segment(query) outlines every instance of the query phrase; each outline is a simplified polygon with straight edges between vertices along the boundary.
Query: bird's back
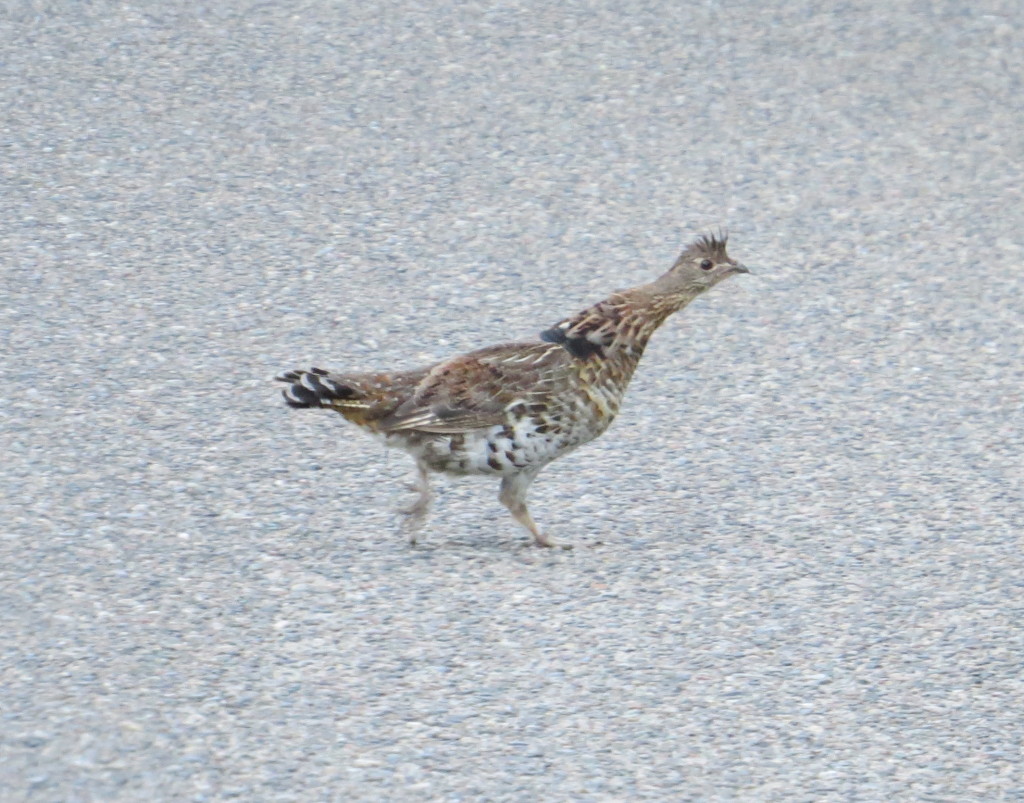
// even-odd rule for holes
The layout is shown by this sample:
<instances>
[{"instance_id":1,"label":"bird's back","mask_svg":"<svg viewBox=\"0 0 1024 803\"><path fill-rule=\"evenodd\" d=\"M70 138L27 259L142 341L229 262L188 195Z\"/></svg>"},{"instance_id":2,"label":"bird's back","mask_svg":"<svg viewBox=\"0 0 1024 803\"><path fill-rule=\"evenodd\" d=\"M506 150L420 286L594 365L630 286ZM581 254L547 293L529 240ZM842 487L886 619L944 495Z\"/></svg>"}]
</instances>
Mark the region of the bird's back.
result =
<instances>
[{"instance_id":1,"label":"bird's back","mask_svg":"<svg viewBox=\"0 0 1024 803\"><path fill-rule=\"evenodd\" d=\"M290 382L284 397L294 407L329 407L366 430L384 437L388 444L407 450L436 470L457 473L504 473L537 468L602 433L615 417L635 364L593 354L581 360L559 344L539 342L502 344L473 351L419 370L393 373L335 373L317 369L287 373L281 379Z\"/></svg>"}]
</instances>

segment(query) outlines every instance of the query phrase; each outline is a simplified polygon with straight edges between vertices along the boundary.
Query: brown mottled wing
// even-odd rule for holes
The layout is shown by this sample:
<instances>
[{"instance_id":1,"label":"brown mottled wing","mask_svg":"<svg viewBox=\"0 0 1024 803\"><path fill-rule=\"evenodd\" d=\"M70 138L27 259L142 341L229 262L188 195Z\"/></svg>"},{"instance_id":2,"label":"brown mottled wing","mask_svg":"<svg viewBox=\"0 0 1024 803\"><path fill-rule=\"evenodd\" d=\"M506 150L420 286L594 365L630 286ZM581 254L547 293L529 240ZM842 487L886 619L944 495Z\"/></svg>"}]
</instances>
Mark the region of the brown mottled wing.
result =
<instances>
[{"instance_id":1,"label":"brown mottled wing","mask_svg":"<svg viewBox=\"0 0 1024 803\"><path fill-rule=\"evenodd\" d=\"M439 363L431 369L418 385L412 396L387 417L379 422L380 429L385 432L412 430L440 434L455 434L504 423L508 408L519 402L527 402L547 392L567 357L562 349L545 343L531 344L508 344L486 348Z\"/></svg>"}]
</instances>

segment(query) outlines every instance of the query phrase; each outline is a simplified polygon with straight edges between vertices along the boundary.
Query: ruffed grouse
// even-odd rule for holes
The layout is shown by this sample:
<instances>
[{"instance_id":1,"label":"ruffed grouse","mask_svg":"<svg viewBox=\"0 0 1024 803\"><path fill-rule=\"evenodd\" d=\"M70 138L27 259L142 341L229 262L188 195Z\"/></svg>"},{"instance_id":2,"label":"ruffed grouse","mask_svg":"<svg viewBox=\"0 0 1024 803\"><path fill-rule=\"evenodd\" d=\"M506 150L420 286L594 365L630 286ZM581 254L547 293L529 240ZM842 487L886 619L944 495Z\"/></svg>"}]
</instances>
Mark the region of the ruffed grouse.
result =
<instances>
[{"instance_id":1,"label":"ruffed grouse","mask_svg":"<svg viewBox=\"0 0 1024 803\"><path fill-rule=\"evenodd\" d=\"M430 506L429 470L460 475L475 474L501 477L499 500L532 535L538 546L549 547L555 544L537 528L527 509L526 496L531 482L548 463L602 434L615 418L628 385L652 333L672 314L724 279L749 270L727 255L725 236L700 236L683 251L669 271L651 283L618 292L542 332L538 342L516 342L487 347L417 370L371 373L336 373L318 368L291 371L277 378L289 384L282 394L292 408L331 408L361 428L382 437L386 445L410 452L418 465L417 500L405 510L412 541Z\"/></svg>"}]
</instances>

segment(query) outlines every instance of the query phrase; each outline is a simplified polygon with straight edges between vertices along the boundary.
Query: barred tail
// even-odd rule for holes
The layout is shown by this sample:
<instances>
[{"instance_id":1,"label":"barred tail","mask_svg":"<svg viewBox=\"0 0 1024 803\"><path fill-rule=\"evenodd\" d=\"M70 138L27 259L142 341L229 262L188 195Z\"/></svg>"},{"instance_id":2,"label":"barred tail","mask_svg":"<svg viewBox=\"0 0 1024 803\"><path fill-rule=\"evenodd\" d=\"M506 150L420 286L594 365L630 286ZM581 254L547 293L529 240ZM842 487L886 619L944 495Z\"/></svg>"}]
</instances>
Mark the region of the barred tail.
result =
<instances>
[{"instance_id":1,"label":"barred tail","mask_svg":"<svg viewBox=\"0 0 1024 803\"><path fill-rule=\"evenodd\" d=\"M275 378L290 385L282 391L285 402L290 406L296 408L318 408L325 407L338 409L339 403L358 401L363 395L354 387L331 379L327 370L313 367L308 371L301 370L291 371Z\"/></svg>"}]
</instances>

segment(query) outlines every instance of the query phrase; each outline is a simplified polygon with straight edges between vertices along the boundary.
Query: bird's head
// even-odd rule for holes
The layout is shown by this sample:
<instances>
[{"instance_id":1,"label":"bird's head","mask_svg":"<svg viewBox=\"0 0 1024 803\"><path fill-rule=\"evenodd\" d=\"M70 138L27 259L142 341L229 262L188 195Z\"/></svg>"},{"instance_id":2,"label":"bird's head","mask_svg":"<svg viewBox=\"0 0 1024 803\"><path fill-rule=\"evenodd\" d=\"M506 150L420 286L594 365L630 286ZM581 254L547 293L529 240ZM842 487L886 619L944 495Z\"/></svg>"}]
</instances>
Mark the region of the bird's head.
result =
<instances>
[{"instance_id":1,"label":"bird's head","mask_svg":"<svg viewBox=\"0 0 1024 803\"><path fill-rule=\"evenodd\" d=\"M669 271L654 282L652 288L656 293L668 296L677 296L685 303L732 275L750 272L745 266L728 256L726 251L727 235L720 233L716 235L703 235L695 240L685 248Z\"/></svg>"}]
</instances>

